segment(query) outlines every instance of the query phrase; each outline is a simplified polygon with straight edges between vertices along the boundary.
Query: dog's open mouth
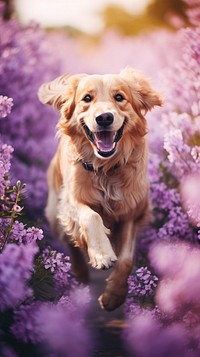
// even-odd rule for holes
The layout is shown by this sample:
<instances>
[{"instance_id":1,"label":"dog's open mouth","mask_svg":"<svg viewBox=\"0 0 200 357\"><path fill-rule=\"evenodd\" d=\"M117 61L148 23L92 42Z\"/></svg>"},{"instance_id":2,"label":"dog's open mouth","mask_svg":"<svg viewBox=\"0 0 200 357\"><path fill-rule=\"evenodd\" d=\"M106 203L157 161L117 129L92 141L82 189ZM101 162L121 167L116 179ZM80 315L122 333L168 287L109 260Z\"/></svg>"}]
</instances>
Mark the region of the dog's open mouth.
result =
<instances>
[{"instance_id":1,"label":"dog's open mouth","mask_svg":"<svg viewBox=\"0 0 200 357\"><path fill-rule=\"evenodd\" d=\"M121 127L117 132L108 130L103 130L96 132L91 132L87 125L83 122L82 121L82 125L87 136L90 141L92 141L95 145L97 149L98 154L102 156L103 157L109 157L115 153L116 147L117 142L121 139L123 132L125 121Z\"/></svg>"}]
</instances>

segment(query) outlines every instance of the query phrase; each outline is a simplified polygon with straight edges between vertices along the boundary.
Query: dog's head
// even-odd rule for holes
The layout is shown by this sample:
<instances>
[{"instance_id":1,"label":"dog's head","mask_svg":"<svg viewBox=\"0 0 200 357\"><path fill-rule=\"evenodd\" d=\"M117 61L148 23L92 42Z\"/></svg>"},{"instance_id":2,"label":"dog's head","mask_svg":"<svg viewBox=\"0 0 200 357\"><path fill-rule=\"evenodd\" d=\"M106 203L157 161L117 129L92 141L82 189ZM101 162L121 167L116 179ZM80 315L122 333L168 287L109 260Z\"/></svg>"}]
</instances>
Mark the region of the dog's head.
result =
<instances>
[{"instance_id":1,"label":"dog's head","mask_svg":"<svg viewBox=\"0 0 200 357\"><path fill-rule=\"evenodd\" d=\"M94 75L79 74L81 75L64 75L47 84L43 84L39 90L39 97L41 102L52 105L61 112L61 119L59 123L60 131L72 137L75 142L82 146L86 145L98 157L106 159L112 157L120 149L120 143L126 139L128 135L131 136L133 141L140 138L146 134L146 122L144 118L146 112L156 106L162 105L162 100L159 94L152 89L148 80L138 72L130 68L126 68L118 74Z\"/></svg>"}]
</instances>

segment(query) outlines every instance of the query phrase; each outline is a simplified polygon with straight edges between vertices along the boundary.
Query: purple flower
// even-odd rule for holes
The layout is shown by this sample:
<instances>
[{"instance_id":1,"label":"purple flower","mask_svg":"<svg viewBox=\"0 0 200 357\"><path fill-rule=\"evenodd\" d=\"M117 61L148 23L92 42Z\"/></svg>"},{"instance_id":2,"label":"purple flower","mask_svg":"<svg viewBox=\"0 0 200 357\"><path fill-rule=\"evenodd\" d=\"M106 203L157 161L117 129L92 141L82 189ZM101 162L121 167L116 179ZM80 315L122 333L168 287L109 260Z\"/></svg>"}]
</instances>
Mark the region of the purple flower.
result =
<instances>
[{"instance_id":1,"label":"purple flower","mask_svg":"<svg viewBox=\"0 0 200 357\"><path fill-rule=\"evenodd\" d=\"M10 162L11 158L11 153L13 152L13 148L10 145L4 144L0 141L0 196L1 198L4 197L5 191L7 186L8 187L10 183L10 182L7 176L9 172L11 164Z\"/></svg>"},{"instance_id":2,"label":"purple flower","mask_svg":"<svg viewBox=\"0 0 200 357\"><path fill-rule=\"evenodd\" d=\"M176 130L172 130L165 135L164 148L167 150L170 163L172 163L176 173L177 173L179 177L185 174L188 174L196 170L197 166L198 165L200 169L200 166L196 158L196 155L194 154L194 150L185 143L184 144L183 136L181 130L177 129Z\"/></svg>"},{"instance_id":3,"label":"purple flower","mask_svg":"<svg viewBox=\"0 0 200 357\"><path fill-rule=\"evenodd\" d=\"M186 329L179 323L175 323L167 327L163 326L163 325L156 317L153 311L150 310L140 309L135 317L131 315L131 317L128 321L128 327L123 334L125 341L128 345L131 354L137 357L168 357L166 356L175 357L179 356L188 357L196 357L198 356L189 349L189 340Z\"/></svg>"},{"instance_id":4,"label":"purple flower","mask_svg":"<svg viewBox=\"0 0 200 357\"><path fill-rule=\"evenodd\" d=\"M44 250L41 256L41 261L45 268L45 269L50 270L53 275L54 280L56 287L59 291L64 293L65 290L71 286L73 287L77 285L77 283L72 274L71 269L71 265L69 256L64 256L64 254L51 249L49 246L48 248Z\"/></svg>"},{"instance_id":5,"label":"purple flower","mask_svg":"<svg viewBox=\"0 0 200 357\"><path fill-rule=\"evenodd\" d=\"M154 292L156 285L157 287L158 280L157 276L152 274L150 270L146 267L142 267L138 269L137 268L135 275L133 276L129 276L128 282L129 286L129 294L131 294L135 297L147 296L151 296Z\"/></svg>"},{"instance_id":6,"label":"purple flower","mask_svg":"<svg viewBox=\"0 0 200 357\"><path fill-rule=\"evenodd\" d=\"M162 278L162 279L157 288L156 299L159 308L169 314L176 316L181 313L187 311L189 306L189 310L200 313L200 306L198 297L200 293L200 287L197 283L200 269L200 251L197 247L187 244L177 243L175 244L158 244L151 248L150 255L150 259L154 268Z\"/></svg>"},{"instance_id":7,"label":"purple flower","mask_svg":"<svg viewBox=\"0 0 200 357\"><path fill-rule=\"evenodd\" d=\"M61 356L65 357L71 357L75 356L80 357L87 357L91 355L92 340L89 332L85 324L83 317L84 317L82 307L87 303L88 305L88 294L85 294L83 289L83 296L80 289L79 295L79 299L74 301L73 296L69 305L68 296L66 300L62 298L55 306L50 304L43 307L40 312L39 321L41 321L42 327L42 335L49 351L56 353ZM48 323L44 323L44 321L48 321Z\"/></svg>"},{"instance_id":8,"label":"purple flower","mask_svg":"<svg viewBox=\"0 0 200 357\"><path fill-rule=\"evenodd\" d=\"M57 303L45 302L32 302L28 304L22 304L14 313L14 323L11 329L12 333L19 339L25 342L42 343L44 349L47 355L54 354L65 357L77 356L84 357L90 356L91 348L92 345L89 331L85 324L84 320L90 300L89 293L87 287L73 292L72 295L69 295L61 298Z\"/></svg>"},{"instance_id":9,"label":"purple flower","mask_svg":"<svg viewBox=\"0 0 200 357\"><path fill-rule=\"evenodd\" d=\"M43 231L42 229L35 227L30 227L26 229L26 234L25 239L27 243L28 243L38 240L42 240L44 238Z\"/></svg>"},{"instance_id":10,"label":"purple flower","mask_svg":"<svg viewBox=\"0 0 200 357\"><path fill-rule=\"evenodd\" d=\"M11 98L6 97L8 96L4 96L0 95L0 118L5 118L11 111L11 109L13 105L13 99Z\"/></svg>"},{"instance_id":11,"label":"purple flower","mask_svg":"<svg viewBox=\"0 0 200 357\"><path fill-rule=\"evenodd\" d=\"M16 242L23 243L24 238L26 234L26 231L23 223L16 220L13 225L12 228L11 234L10 236L10 240L12 240Z\"/></svg>"},{"instance_id":12,"label":"purple flower","mask_svg":"<svg viewBox=\"0 0 200 357\"><path fill-rule=\"evenodd\" d=\"M13 210L16 212L21 212L23 208L16 204L13 205Z\"/></svg>"},{"instance_id":13,"label":"purple flower","mask_svg":"<svg viewBox=\"0 0 200 357\"><path fill-rule=\"evenodd\" d=\"M36 302L32 302L28 304L23 304L18 307L14 312L14 323L11 328L12 333L20 340L24 342L28 342L37 343L42 341L41 330L41 326L38 318L40 313L41 308L47 303Z\"/></svg>"},{"instance_id":14,"label":"purple flower","mask_svg":"<svg viewBox=\"0 0 200 357\"><path fill-rule=\"evenodd\" d=\"M70 258L68 256L64 256L64 254L50 249L52 248L48 247L43 252L41 257L44 265L45 269L50 269L52 273L53 272L58 269L59 269L65 273L67 273L70 269L71 268L71 264L69 262Z\"/></svg>"},{"instance_id":15,"label":"purple flower","mask_svg":"<svg viewBox=\"0 0 200 357\"><path fill-rule=\"evenodd\" d=\"M197 173L186 177L186 178L182 180L181 186L181 190L183 205L188 215L191 222L195 225L200 228L200 192L199 188L200 178L200 171L197 175Z\"/></svg>"},{"instance_id":16,"label":"purple flower","mask_svg":"<svg viewBox=\"0 0 200 357\"><path fill-rule=\"evenodd\" d=\"M8 308L13 308L23 300L32 294L32 290L28 288L28 281L32 275L33 267L33 261L34 257L38 250L37 246L33 243L25 246L21 245L19 246L15 244L7 244L3 251L0 255L0 312Z\"/></svg>"},{"instance_id":17,"label":"purple flower","mask_svg":"<svg viewBox=\"0 0 200 357\"><path fill-rule=\"evenodd\" d=\"M8 238L10 242L13 242L21 244L21 243L26 244L24 245L29 244L38 240L42 240L44 238L42 229L35 227L30 227L26 228L25 225L17 220L15 220L11 228L10 234ZM8 228L11 223L10 219L2 219L2 221L0 221L0 225L2 234L2 238L0 235L0 237L4 242L4 237Z\"/></svg>"}]
</instances>

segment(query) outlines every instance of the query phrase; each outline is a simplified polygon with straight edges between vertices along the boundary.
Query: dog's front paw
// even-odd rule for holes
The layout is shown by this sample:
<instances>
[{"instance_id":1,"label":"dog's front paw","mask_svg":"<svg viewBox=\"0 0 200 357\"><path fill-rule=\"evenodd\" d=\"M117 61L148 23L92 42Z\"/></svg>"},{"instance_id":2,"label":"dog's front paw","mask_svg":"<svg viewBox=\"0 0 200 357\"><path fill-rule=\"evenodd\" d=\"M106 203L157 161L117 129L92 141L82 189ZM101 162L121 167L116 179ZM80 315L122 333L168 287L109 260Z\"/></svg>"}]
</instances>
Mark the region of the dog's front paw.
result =
<instances>
[{"instance_id":1,"label":"dog's front paw","mask_svg":"<svg viewBox=\"0 0 200 357\"><path fill-rule=\"evenodd\" d=\"M103 309L110 311L114 310L124 303L128 290L128 286L126 285L119 287L121 286L117 286L117 282L114 287L113 285L112 287L108 284L104 292L99 298L98 300L101 307Z\"/></svg>"},{"instance_id":2,"label":"dog's front paw","mask_svg":"<svg viewBox=\"0 0 200 357\"><path fill-rule=\"evenodd\" d=\"M109 253L111 254L103 252L95 253L90 250L88 250L89 255L90 259L89 264L90 262L91 266L97 269L109 269L117 260L117 258L114 252L112 251Z\"/></svg>"}]
</instances>

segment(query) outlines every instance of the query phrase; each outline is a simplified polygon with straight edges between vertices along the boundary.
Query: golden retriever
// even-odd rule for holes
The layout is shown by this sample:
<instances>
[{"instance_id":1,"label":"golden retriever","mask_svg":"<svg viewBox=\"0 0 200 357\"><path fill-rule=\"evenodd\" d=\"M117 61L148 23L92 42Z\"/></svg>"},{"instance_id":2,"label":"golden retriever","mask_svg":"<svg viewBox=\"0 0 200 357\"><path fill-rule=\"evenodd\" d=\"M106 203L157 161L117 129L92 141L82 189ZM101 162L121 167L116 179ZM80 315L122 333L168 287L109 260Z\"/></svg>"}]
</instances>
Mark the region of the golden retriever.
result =
<instances>
[{"instance_id":1,"label":"golden retriever","mask_svg":"<svg viewBox=\"0 0 200 357\"><path fill-rule=\"evenodd\" d=\"M49 104L60 111L61 116L58 125L59 145L48 171L48 182L49 192L46 210L46 215L54 234L58 235L60 228L68 241L71 248L73 268L79 282L86 282L88 278L87 264L82 253L82 247L87 253L91 266L98 269L107 269L113 266L112 272L107 280L105 290L99 298L100 305L107 310L113 310L122 304L126 297L128 287L127 280L133 266L134 247L139 230L149 221L150 209L148 194L146 121L144 115L155 106L162 106L162 100L159 94L153 90L148 80L142 74L131 68L127 67L118 74L93 75L81 74L71 76L66 74L48 83L42 85L39 90L39 97L42 103Z\"/></svg>"}]
</instances>

